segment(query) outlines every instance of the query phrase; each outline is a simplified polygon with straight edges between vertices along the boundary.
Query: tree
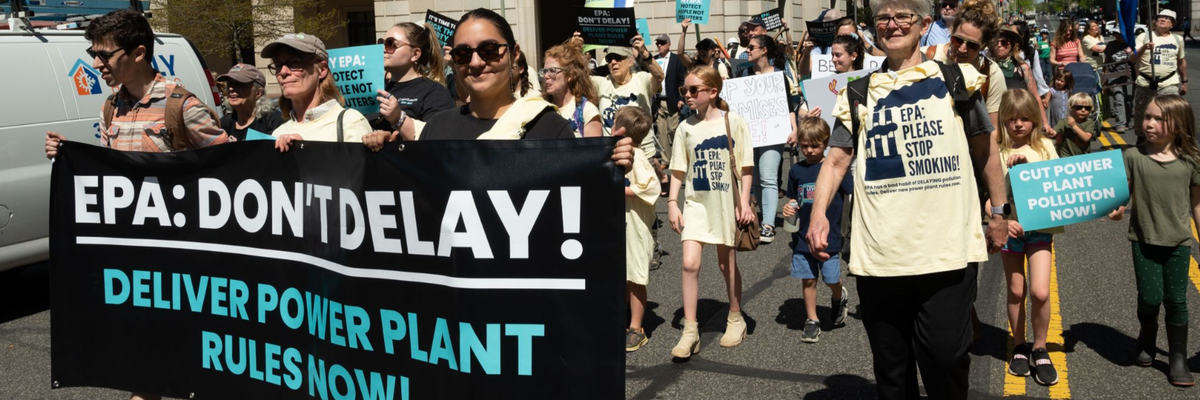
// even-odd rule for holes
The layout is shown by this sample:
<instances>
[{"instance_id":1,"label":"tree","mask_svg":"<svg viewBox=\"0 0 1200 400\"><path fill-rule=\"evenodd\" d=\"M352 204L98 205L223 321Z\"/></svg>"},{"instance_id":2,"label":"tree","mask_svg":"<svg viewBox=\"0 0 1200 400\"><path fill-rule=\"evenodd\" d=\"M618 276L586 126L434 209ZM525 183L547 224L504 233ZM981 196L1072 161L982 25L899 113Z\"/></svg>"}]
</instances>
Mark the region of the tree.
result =
<instances>
[{"instance_id":1,"label":"tree","mask_svg":"<svg viewBox=\"0 0 1200 400\"><path fill-rule=\"evenodd\" d=\"M302 32L322 38L330 38L338 29L337 10L319 11L324 4L324 0L152 0L156 9L166 10L151 20L154 28L180 34L190 39L204 56L227 55L236 63L247 62L243 50L266 44L287 33Z\"/></svg>"}]
</instances>

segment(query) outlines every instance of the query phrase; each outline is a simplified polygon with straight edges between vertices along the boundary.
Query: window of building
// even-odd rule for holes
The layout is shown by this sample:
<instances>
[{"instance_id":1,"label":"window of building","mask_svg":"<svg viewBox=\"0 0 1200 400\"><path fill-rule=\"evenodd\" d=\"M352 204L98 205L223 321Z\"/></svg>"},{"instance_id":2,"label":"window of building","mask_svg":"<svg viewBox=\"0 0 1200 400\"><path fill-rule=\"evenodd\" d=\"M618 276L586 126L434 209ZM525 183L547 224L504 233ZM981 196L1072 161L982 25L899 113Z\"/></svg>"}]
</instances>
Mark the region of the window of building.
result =
<instances>
[{"instance_id":1,"label":"window of building","mask_svg":"<svg viewBox=\"0 0 1200 400\"><path fill-rule=\"evenodd\" d=\"M347 24L348 46L355 46L375 44L375 34L376 36L374 13L369 10L364 12L347 12Z\"/></svg>"}]
</instances>

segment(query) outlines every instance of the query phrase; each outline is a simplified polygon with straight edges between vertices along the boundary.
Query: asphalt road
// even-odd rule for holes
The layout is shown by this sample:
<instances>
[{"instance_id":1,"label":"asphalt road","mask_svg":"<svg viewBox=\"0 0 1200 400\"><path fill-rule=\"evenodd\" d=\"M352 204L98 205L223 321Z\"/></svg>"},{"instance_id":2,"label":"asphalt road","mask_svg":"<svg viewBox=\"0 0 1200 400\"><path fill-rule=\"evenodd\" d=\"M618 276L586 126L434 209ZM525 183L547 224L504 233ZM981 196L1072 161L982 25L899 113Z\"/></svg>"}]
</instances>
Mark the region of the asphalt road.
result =
<instances>
[{"instance_id":1,"label":"asphalt road","mask_svg":"<svg viewBox=\"0 0 1200 400\"><path fill-rule=\"evenodd\" d=\"M738 255L744 283L743 308L751 333L741 346L728 350L715 344L724 330L727 308L723 281L716 266L715 251L707 248L702 265L699 314L702 336L701 352L686 362L674 362L669 352L679 338L682 317L678 236L666 228L660 232L662 245L670 254L661 268L650 273L649 304L645 325L652 338L646 347L627 356L626 399L855 399L875 397L870 351L857 311L857 290L854 277L843 280L850 292L850 315L845 326L825 330L818 344L803 344L798 340L805 319L799 281L788 277L791 252L785 235L753 252ZM972 352L971 398L985 399L1003 397L1103 399L1194 399L1200 397L1200 388L1180 389L1167 384L1164 352L1150 369L1131 365L1131 354L1137 329L1134 286L1129 243L1125 238L1127 223L1102 220L1072 226L1055 240L1056 280L1050 350L1058 362L1061 382L1052 388L1041 387L1028 378L1015 378L1004 374L1004 359L1008 349L1007 318L1004 310L1005 286L998 255L981 267L976 307L984 326L982 337ZM50 339L49 284L46 263L0 274L0 399L126 399L127 393L103 389L71 388L53 390L50 375ZM1200 330L1194 329L1189 342L1189 368L1200 377ZM1133 133L1111 133L1096 145L1133 143ZM821 286L818 293L818 313L827 314L829 290ZM1200 306L1195 285L1189 291L1189 306L1195 315ZM1200 49L1189 48L1189 65L1200 66ZM1200 268L1192 265L1192 283L1200 286ZM661 219L666 220L664 200L658 204ZM1166 339L1160 334L1158 348L1166 350ZM1061 338L1055 337L1054 321L1061 328ZM1200 95L1188 94L1189 100L1198 101ZM1195 316L1191 327L1200 327Z\"/></svg>"}]
</instances>

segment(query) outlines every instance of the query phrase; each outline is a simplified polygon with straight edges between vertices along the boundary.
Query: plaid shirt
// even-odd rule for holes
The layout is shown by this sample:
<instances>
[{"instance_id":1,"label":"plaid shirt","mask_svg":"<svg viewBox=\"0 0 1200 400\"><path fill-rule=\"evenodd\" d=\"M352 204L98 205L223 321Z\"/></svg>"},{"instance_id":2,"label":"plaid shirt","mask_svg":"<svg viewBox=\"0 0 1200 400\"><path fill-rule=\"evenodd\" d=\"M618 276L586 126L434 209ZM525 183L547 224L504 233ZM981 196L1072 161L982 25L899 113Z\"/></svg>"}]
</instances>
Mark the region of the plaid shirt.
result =
<instances>
[{"instance_id":1,"label":"plaid shirt","mask_svg":"<svg viewBox=\"0 0 1200 400\"><path fill-rule=\"evenodd\" d=\"M123 86L118 92L113 116L105 134L101 136L101 144L106 147L123 151L158 152L168 152L176 150L172 147L171 137L165 126L166 100L177 85L169 82L160 74L156 74L155 80L143 98L139 100L131 98ZM224 132L218 121L213 118L207 106L195 97L189 97L184 104L183 119L188 130L188 138L194 147L203 147L230 142L235 140Z\"/></svg>"}]
</instances>

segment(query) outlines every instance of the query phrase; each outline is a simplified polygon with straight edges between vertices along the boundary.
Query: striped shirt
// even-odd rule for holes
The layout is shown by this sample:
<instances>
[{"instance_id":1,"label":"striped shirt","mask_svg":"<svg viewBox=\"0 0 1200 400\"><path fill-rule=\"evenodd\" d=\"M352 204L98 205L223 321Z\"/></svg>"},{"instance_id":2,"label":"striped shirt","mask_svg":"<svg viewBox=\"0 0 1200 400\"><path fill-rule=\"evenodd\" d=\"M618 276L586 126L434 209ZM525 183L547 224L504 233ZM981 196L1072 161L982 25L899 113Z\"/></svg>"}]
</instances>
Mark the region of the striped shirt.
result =
<instances>
[{"instance_id":1,"label":"striped shirt","mask_svg":"<svg viewBox=\"0 0 1200 400\"><path fill-rule=\"evenodd\" d=\"M134 100L122 86L115 99L114 115L110 116L110 123L101 139L101 144L106 147L123 151L156 152L168 152L181 149L174 149L170 135L165 125L165 116L167 99L177 85L169 82L160 74L156 74L155 80L143 98ZM194 148L204 147L230 142L235 140L224 132L208 107L195 97L190 97L184 103L183 120L187 129L188 138Z\"/></svg>"}]
</instances>

